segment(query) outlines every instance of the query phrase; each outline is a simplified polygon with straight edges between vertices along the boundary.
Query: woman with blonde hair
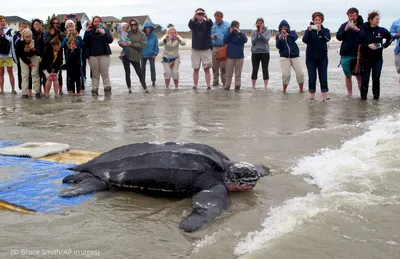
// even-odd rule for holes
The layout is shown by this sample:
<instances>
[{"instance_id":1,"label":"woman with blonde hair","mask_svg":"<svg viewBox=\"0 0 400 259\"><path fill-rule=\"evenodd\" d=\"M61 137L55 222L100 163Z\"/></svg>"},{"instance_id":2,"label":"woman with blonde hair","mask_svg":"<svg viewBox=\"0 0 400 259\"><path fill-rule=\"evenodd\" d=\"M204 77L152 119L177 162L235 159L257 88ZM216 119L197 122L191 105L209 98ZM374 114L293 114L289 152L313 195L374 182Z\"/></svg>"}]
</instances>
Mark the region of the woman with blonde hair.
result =
<instances>
[{"instance_id":1,"label":"woman with blonde hair","mask_svg":"<svg viewBox=\"0 0 400 259\"><path fill-rule=\"evenodd\" d=\"M162 58L162 62L164 67L164 72L165 84L166 88L169 88L170 80L172 76L175 86L175 88L178 88L179 82L179 65L180 61L179 50L179 45L183 46L186 45L186 42L182 40L182 39L177 33L175 27L170 27L167 31L166 35L162 37L159 43L159 46L164 46Z\"/></svg>"}]
</instances>

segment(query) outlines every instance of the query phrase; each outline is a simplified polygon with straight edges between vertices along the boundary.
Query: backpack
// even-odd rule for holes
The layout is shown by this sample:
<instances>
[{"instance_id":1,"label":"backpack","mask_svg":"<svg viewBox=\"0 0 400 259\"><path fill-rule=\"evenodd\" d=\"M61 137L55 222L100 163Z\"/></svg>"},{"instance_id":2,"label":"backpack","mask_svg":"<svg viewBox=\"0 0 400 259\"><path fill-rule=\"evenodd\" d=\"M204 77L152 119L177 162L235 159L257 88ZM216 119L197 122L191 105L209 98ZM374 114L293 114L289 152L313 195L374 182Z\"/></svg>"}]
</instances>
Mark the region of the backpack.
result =
<instances>
[{"instance_id":1,"label":"backpack","mask_svg":"<svg viewBox=\"0 0 400 259\"><path fill-rule=\"evenodd\" d=\"M11 49L11 45L10 41L6 38L6 35L8 36L11 36L11 29L10 29L5 33L7 34L2 36L0 36L0 54L4 54L5 55L9 54Z\"/></svg>"}]
</instances>

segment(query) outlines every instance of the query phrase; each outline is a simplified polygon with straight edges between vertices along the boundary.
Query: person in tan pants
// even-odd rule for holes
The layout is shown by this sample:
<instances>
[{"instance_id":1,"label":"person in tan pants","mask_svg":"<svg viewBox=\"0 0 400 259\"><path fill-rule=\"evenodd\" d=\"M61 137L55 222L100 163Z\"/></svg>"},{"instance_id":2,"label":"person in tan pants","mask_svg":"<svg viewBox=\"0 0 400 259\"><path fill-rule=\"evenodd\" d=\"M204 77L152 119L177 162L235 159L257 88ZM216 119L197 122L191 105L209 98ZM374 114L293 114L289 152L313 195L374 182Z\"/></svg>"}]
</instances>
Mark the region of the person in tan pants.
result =
<instances>
[{"instance_id":1,"label":"person in tan pants","mask_svg":"<svg viewBox=\"0 0 400 259\"><path fill-rule=\"evenodd\" d=\"M230 23L224 20L223 19L223 13L220 11L216 11L214 14L215 22L211 29L211 36L213 48L212 51L212 59L213 81L213 86L219 86L219 77L221 77L221 81L223 86L225 86L226 74L226 60L217 60L216 55L219 50L224 47L224 36L228 34L229 26L230 28Z\"/></svg>"},{"instance_id":2,"label":"person in tan pants","mask_svg":"<svg viewBox=\"0 0 400 259\"><path fill-rule=\"evenodd\" d=\"M300 93L303 93L304 79L304 74L299 56L300 52L299 48L296 42L298 36L295 31L290 31L290 26L286 20L282 20L279 26L279 33L276 37L276 46L279 50L280 56L280 63L282 74L282 92L285 93L291 77L291 68L292 66L296 74L296 77L299 88Z\"/></svg>"},{"instance_id":3,"label":"person in tan pants","mask_svg":"<svg viewBox=\"0 0 400 259\"><path fill-rule=\"evenodd\" d=\"M239 21L232 21L231 26L229 29L229 33L224 37L224 43L227 44L227 52L226 75L226 80L225 89L229 91L232 82L233 72L235 72L235 90L240 90L241 84L241 77L244 60L244 46L248 39L244 33L239 30Z\"/></svg>"},{"instance_id":4,"label":"person in tan pants","mask_svg":"<svg viewBox=\"0 0 400 259\"><path fill-rule=\"evenodd\" d=\"M31 74L33 82L32 87L35 93L35 98L41 98L40 91L39 60L40 62L40 46L36 40L32 36L32 32L29 28L22 30L21 36L21 40L18 41L16 45L16 50L17 54L21 61L22 85L22 98L28 98L29 78L29 71L31 68Z\"/></svg>"}]
</instances>

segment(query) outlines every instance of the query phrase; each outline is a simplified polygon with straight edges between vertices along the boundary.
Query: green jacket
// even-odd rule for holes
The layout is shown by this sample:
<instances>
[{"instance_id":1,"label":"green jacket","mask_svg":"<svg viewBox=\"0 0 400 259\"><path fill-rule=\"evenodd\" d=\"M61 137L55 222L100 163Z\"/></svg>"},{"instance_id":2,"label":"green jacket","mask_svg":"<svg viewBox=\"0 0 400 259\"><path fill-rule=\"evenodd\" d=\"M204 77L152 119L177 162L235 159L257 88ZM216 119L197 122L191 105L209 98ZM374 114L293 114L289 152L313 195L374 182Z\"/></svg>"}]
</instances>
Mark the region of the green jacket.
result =
<instances>
[{"instance_id":1,"label":"green jacket","mask_svg":"<svg viewBox=\"0 0 400 259\"><path fill-rule=\"evenodd\" d=\"M131 42L131 44L129 47L129 59L130 61L139 62L141 59L141 54L146 45L146 35L142 31L138 30L135 32L131 30L128 32L128 36Z\"/></svg>"}]
</instances>

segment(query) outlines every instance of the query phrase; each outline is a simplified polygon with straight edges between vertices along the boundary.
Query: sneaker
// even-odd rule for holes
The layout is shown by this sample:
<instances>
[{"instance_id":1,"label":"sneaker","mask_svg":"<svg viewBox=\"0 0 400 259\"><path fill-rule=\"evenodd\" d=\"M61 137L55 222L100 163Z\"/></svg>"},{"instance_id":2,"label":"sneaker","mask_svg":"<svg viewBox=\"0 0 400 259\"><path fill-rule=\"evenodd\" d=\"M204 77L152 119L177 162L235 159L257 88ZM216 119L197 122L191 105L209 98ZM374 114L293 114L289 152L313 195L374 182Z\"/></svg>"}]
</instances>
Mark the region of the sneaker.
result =
<instances>
[{"instance_id":1,"label":"sneaker","mask_svg":"<svg viewBox=\"0 0 400 259\"><path fill-rule=\"evenodd\" d=\"M35 96L36 99L40 99L42 97L40 93L36 93Z\"/></svg>"},{"instance_id":2,"label":"sneaker","mask_svg":"<svg viewBox=\"0 0 400 259\"><path fill-rule=\"evenodd\" d=\"M23 100L24 99L28 99L30 97L26 94L24 95L22 95Z\"/></svg>"},{"instance_id":3,"label":"sneaker","mask_svg":"<svg viewBox=\"0 0 400 259\"><path fill-rule=\"evenodd\" d=\"M58 98L60 98L60 95L56 94L55 95L56 100Z\"/></svg>"},{"instance_id":4,"label":"sneaker","mask_svg":"<svg viewBox=\"0 0 400 259\"><path fill-rule=\"evenodd\" d=\"M155 81L153 81L152 84L153 88L155 85Z\"/></svg>"},{"instance_id":5,"label":"sneaker","mask_svg":"<svg viewBox=\"0 0 400 259\"><path fill-rule=\"evenodd\" d=\"M211 90L211 87L207 87L207 90Z\"/></svg>"},{"instance_id":6,"label":"sneaker","mask_svg":"<svg viewBox=\"0 0 400 259\"><path fill-rule=\"evenodd\" d=\"M197 86L194 86L192 89L196 90L197 88Z\"/></svg>"},{"instance_id":7,"label":"sneaker","mask_svg":"<svg viewBox=\"0 0 400 259\"><path fill-rule=\"evenodd\" d=\"M111 86L108 86L104 88L104 94L108 96L111 95L111 91L112 93L111 89L112 91Z\"/></svg>"},{"instance_id":8,"label":"sneaker","mask_svg":"<svg viewBox=\"0 0 400 259\"><path fill-rule=\"evenodd\" d=\"M50 97L50 96L51 95L47 94L42 98L47 99L51 98Z\"/></svg>"},{"instance_id":9,"label":"sneaker","mask_svg":"<svg viewBox=\"0 0 400 259\"><path fill-rule=\"evenodd\" d=\"M145 93L149 93L149 92L146 88Z\"/></svg>"},{"instance_id":10,"label":"sneaker","mask_svg":"<svg viewBox=\"0 0 400 259\"><path fill-rule=\"evenodd\" d=\"M131 94L132 94L132 91L130 89L128 93Z\"/></svg>"},{"instance_id":11,"label":"sneaker","mask_svg":"<svg viewBox=\"0 0 400 259\"><path fill-rule=\"evenodd\" d=\"M64 94L62 90L59 90L59 95L63 95Z\"/></svg>"},{"instance_id":12,"label":"sneaker","mask_svg":"<svg viewBox=\"0 0 400 259\"><path fill-rule=\"evenodd\" d=\"M14 90L13 89L12 94L16 94L18 93Z\"/></svg>"},{"instance_id":13,"label":"sneaker","mask_svg":"<svg viewBox=\"0 0 400 259\"><path fill-rule=\"evenodd\" d=\"M240 87L242 86L235 86L235 90L240 90Z\"/></svg>"},{"instance_id":14,"label":"sneaker","mask_svg":"<svg viewBox=\"0 0 400 259\"><path fill-rule=\"evenodd\" d=\"M214 86L219 86L219 83L218 82L214 82L213 85Z\"/></svg>"},{"instance_id":15,"label":"sneaker","mask_svg":"<svg viewBox=\"0 0 400 259\"><path fill-rule=\"evenodd\" d=\"M92 90L92 96L99 96L98 92L94 90Z\"/></svg>"}]
</instances>

